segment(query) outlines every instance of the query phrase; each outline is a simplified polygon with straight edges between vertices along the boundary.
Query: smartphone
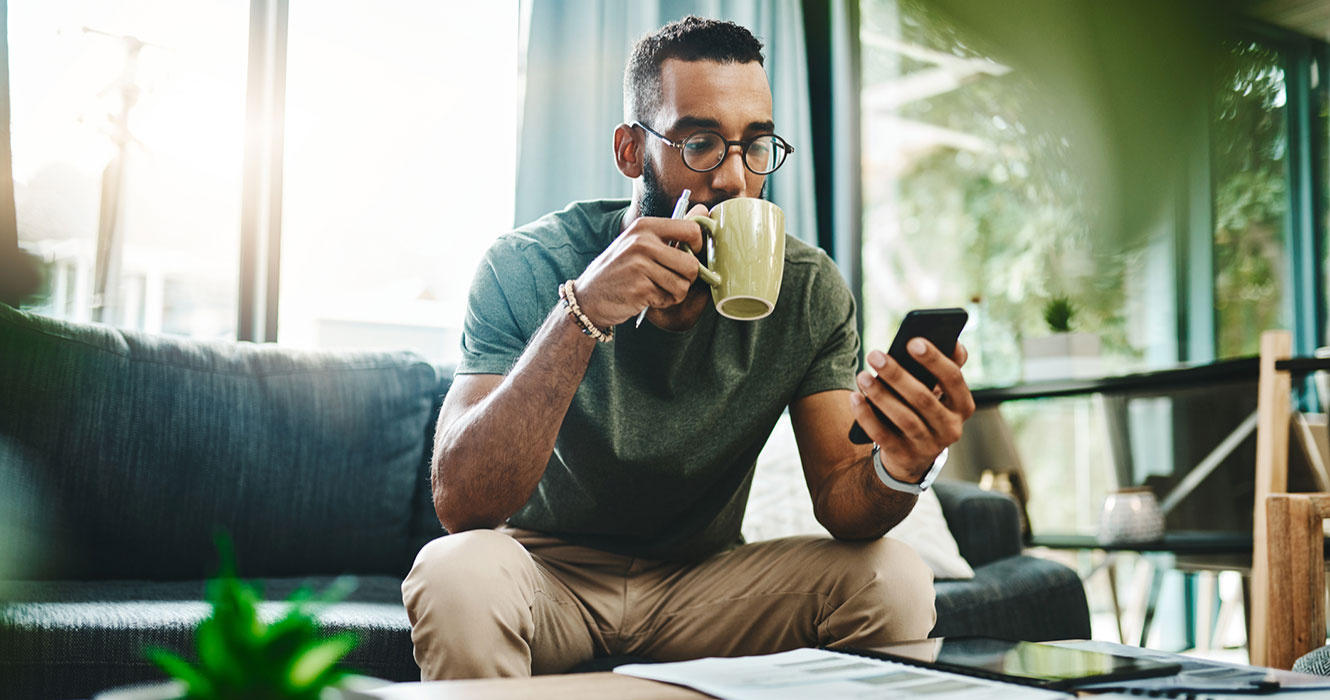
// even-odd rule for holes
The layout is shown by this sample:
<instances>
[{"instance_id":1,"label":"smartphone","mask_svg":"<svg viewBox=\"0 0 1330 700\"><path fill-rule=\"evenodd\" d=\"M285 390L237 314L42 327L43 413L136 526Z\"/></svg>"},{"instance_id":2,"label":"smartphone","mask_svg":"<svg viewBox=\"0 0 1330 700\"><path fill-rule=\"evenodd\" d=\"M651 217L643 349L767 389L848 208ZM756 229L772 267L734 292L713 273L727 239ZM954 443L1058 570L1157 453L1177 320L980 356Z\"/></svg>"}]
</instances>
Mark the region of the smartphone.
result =
<instances>
[{"instance_id":1,"label":"smartphone","mask_svg":"<svg viewBox=\"0 0 1330 700\"><path fill-rule=\"evenodd\" d=\"M903 320L889 349L887 354L894 359L909 373L930 389L937 385L937 379L907 351L906 345L912 338L921 337L929 341L948 357L953 356L958 338L968 319L968 313L962 308L941 308L937 309L919 309L910 311ZM856 444L868 444L873 442L856 421L850 430L849 439ZM875 406L871 406L879 419L890 426L890 420Z\"/></svg>"}]
</instances>

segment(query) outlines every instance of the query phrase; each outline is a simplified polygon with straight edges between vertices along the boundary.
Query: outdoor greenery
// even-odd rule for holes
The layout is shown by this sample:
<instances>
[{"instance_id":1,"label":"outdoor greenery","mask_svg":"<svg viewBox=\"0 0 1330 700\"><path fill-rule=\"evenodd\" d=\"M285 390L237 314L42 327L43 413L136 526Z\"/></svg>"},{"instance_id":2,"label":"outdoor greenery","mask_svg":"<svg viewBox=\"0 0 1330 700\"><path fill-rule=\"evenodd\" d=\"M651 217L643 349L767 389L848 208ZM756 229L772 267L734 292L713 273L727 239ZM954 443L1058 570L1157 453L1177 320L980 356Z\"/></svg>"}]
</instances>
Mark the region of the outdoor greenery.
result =
<instances>
[{"instance_id":1,"label":"outdoor greenery","mask_svg":"<svg viewBox=\"0 0 1330 700\"><path fill-rule=\"evenodd\" d=\"M1165 216L1160 229L1123 234L1103 208L1111 202L1088 188L1112 183L1115 176L1086 170L1086 129L1050 127L1051 119L1034 108L1048 105L1047 88L1022 71L965 75L958 85L898 106L890 122L866 111L864 119L870 154L865 164L864 309L866 338L887 337L909 307L968 303L977 322L968 341L975 361L966 371L974 385L1019 381L1019 339L1048 332L1042 314L1044 300L1060 295L1075 301L1077 328L1100 336L1107 371L1139 369L1150 339L1176 337L1179 329L1145 331L1145 309L1189 301L1177 296L1172 271L1190 255L1212 254L1216 357L1255 355L1261 330L1287 326L1287 169L1286 80L1279 51L1256 41L1238 41L1213 34L1218 60L1210 67L1209 105L1198 105L1199 114L1210 113L1212 251L1187 251L1189 235ZM863 0L864 35L883 36L948 57L984 59L985 47L925 0ZM864 43L864 86L893 84L945 68L945 62ZM910 142L911 134L882 136L870 130L904 129L925 125L942 135L927 149ZM896 163L874 158L873 140L897 138ZM1173 162L1195 157L1179 140ZM1152 206L1166 206L1178 194L1163 193ZM1151 176L1124 161L1134 178ZM1145 269L1151 262L1170 276L1162 277ZM1185 119L1158 128L1181 129Z\"/></svg>"},{"instance_id":2,"label":"outdoor greenery","mask_svg":"<svg viewBox=\"0 0 1330 700\"><path fill-rule=\"evenodd\" d=\"M1284 111L1285 77L1278 53L1255 42L1233 43L1224 58L1215 92L1212 146L1213 150L1215 299L1218 355L1224 357L1258 354L1260 331L1287 326L1282 309L1285 274L1285 232L1288 203L1286 166L1287 134Z\"/></svg>"},{"instance_id":3,"label":"outdoor greenery","mask_svg":"<svg viewBox=\"0 0 1330 700\"><path fill-rule=\"evenodd\" d=\"M1045 13L988 32L982 20L1013 12L1009 5L932 0L862 0L864 165L863 317L866 346L889 337L905 312L914 307L968 305L973 321L962 338L971 352L965 375L972 387L1021 381L1021 340L1072 327L1100 337L1104 373L1153 368L1185 358L1203 360L1212 341L1217 358L1256 354L1260 330L1285 326L1288 192L1284 57L1274 46L1244 39L1211 25L1189 31L1188 12L1204 25L1205 3L1172 3L1156 12L1148 1L1025 3ZM1089 398L1004 403L1001 413L1020 448L1032 495L1028 508L1034 526L1063 531L1092 531L1100 499L1115 485L1110 450L1099 431L1087 429L1103 419ZM1185 339L1184 314L1214 314L1215 338ZM1214 279L1191 280L1190 261L1211 255ZM1035 59L1061 56L1076 59L1075 65L1051 68ZM1198 284L1212 284L1213 300L1186 296ZM1195 201L1193 188L1208 175L1209 201ZM986 70L956 59L991 59L998 69ZM1137 9L1160 21L1148 27L1132 18ZM1026 40L1014 51L995 42L1019 36ZM1089 50L1075 43L1087 36L1103 43ZM905 91L910 99L882 99L889 90ZM1211 231L1186 228L1209 217ZM1326 131L1325 104L1315 130ZM1076 32L1053 31L1063 21ZM1213 246L1195 247L1207 235Z\"/></svg>"},{"instance_id":4,"label":"outdoor greenery","mask_svg":"<svg viewBox=\"0 0 1330 700\"><path fill-rule=\"evenodd\" d=\"M238 579L229 539L219 537L220 574L207 582L206 598L214 610L198 627L195 639L197 665L173 653L156 647L147 650L148 657L168 674L185 685L188 698L203 700L317 700L322 690L347 676L337 663L359 643L355 634L349 631L326 636L320 630L314 615L319 607L343 598L354 586L354 579L342 578L317 597L309 588L301 588L288 599L291 610L270 625L259 618L260 594L254 587Z\"/></svg>"},{"instance_id":5,"label":"outdoor greenery","mask_svg":"<svg viewBox=\"0 0 1330 700\"><path fill-rule=\"evenodd\" d=\"M1025 110L1034 89L1027 77L1015 71L1002 75L975 75L958 88L900 106L899 117L974 138L972 148L943 146L910 156L902 171L887 169L879 176L866 167L865 196L865 336L884 337L909 307L969 302L979 335L969 341L974 361L966 372L973 385L1019 381L1019 339L1047 334L1042 301L1055 296L1077 299L1079 329L1100 335L1105 349L1129 362L1141 354L1127 340L1124 316L1127 295L1125 267L1140 250L1122 248L1094 231L1096 218L1082 178L1070 168L1069 153L1073 145L1063 134L1032 126ZM984 58L958 31L919 0L867 0L863 17L868 33L899 34L901 41L956 57ZM864 84L889 81L900 72L929 70L925 63L898 59L889 52L864 51ZM933 287L922 277L932 274L945 289L927 299L919 292ZM882 275L900 282L892 289L874 288ZM895 217L899 234L882 222L887 216ZM899 20L898 28L883 22Z\"/></svg>"},{"instance_id":6,"label":"outdoor greenery","mask_svg":"<svg viewBox=\"0 0 1330 700\"><path fill-rule=\"evenodd\" d=\"M1071 322L1076 310L1070 299L1064 296L1054 296L1045 303L1043 310L1043 317L1049 329L1055 333L1065 333L1071 331Z\"/></svg>"}]
</instances>

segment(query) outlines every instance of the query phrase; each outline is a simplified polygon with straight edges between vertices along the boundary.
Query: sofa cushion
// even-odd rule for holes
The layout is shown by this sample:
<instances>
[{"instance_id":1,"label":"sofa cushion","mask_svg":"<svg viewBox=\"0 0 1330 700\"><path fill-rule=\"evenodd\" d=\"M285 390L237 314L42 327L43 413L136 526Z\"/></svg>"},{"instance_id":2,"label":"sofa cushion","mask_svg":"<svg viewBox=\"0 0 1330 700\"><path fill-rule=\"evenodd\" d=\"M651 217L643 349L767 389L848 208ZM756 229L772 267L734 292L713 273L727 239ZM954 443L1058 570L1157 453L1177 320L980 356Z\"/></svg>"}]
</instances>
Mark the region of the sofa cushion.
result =
<instances>
[{"instance_id":1,"label":"sofa cushion","mask_svg":"<svg viewBox=\"0 0 1330 700\"><path fill-rule=\"evenodd\" d=\"M1018 505L1011 497L994 491L984 490L973 484L950 480L940 480L934 485L937 496L961 555L974 567L1022 553L1022 546Z\"/></svg>"},{"instance_id":2,"label":"sofa cushion","mask_svg":"<svg viewBox=\"0 0 1330 700\"><path fill-rule=\"evenodd\" d=\"M193 630L209 613L202 582L103 581L99 582L46 581L42 582L4 582L11 601L0 613L0 675L8 697L85 698L109 687L164 677L142 654L144 646L159 645L193 659ZM361 641L345 660L344 666L369 675L397 681L420 680L420 671L413 661L409 622L401 601L400 578L371 576L359 578L359 587L344 600L321 610L317 617L326 633L354 630ZM281 601L303 583L323 591L332 578L259 580L266 601ZM263 620L274 621L289 608L283 602L264 602L259 609Z\"/></svg>"},{"instance_id":3,"label":"sofa cushion","mask_svg":"<svg viewBox=\"0 0 1330 700\"><path fill-rule=\"evenodd\" d=\"M416 490L414 511L411 524L409 549L413 557L428 542L438 537L448 534L441 524L434 508L431 475L433 444L436 426L444 397L451 387L456 365L440 365L435 368L438 383L432 395L432 409L426 425L423 437L425 448L416 479Z\"/></svg>"},{"instance_id":4,"label":"sofa cushion","mask_svg":"<svg viewBox=\"0 0 1330 700\"><path fill-rule=\"evenodd\" d=\"M978 635L1017 640L1038 641L1089 638L1091 633L1087 601L1083 584L1075 571L1059 563L1030 556L1012 556L975 567L975 577L967 581L939 581L935 582L937 621L930 637Z\"/></svg>"},{"instance_id":5,"label":"sofa cushion","mask_svg":"<svg viewBox=\"0 0 1330 700\"><path fill-rule=\"evenodd\" d=\"M438 384L432 365L407 352L303 352L271 345L198 341L53 320L0 306L0 431L42 466L37 481L65 515L45 520L43 534L52 547L36 577L76 579L135 578L173 580L205 579L215 558L213 537L218 528L230 532L242 571L253 576L405 572L415 551L408 551L427 423Z\"/></svg>"}]
</instances>

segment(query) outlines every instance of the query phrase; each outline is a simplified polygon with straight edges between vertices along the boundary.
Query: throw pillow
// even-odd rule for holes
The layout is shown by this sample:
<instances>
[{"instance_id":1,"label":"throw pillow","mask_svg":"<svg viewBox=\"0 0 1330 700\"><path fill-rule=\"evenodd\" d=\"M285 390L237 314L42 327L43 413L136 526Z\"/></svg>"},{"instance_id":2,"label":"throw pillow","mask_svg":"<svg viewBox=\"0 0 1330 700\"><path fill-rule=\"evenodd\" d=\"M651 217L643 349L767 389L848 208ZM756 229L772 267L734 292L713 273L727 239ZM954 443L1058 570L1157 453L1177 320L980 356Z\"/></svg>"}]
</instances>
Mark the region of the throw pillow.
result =
<instances>
[{"instance_id":1,"label":"throw pillow","mask_svg":"<svg viewBox=\"0 0 1330 700\"><path fill-rule=\"evenodd\" d=\"M792 426L787 413L781 417L760 455L743 527L743 534L748 542L802 534L825 534L825 529L816 521L804 479ZM932 569L936 579L969 579L974 577L974 570L959 553L956 542L947 525L937 496L930 490L923 494L910 514L886 535L911 546Z\"/></svg>"}]
</instances>

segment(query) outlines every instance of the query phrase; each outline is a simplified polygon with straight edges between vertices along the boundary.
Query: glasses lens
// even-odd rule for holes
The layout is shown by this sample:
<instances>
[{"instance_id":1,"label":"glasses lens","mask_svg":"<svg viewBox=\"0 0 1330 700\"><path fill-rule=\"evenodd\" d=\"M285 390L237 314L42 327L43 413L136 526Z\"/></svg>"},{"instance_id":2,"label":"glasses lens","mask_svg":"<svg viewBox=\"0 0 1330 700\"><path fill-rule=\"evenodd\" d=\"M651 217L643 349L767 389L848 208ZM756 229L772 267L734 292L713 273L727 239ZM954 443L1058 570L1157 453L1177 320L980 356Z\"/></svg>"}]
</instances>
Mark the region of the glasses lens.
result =
<instances>
[{"instance_id":1,"label":"glasses lens","mask_svg":"<svg viewBox=\"0 0 1330 700\"><path fill-rule=\"evenodd\" d=\"M759 174L769 173L777 169L781 164L786 154L783 144L772 135L765 135L754 140L747 148L745 152L746 163L751 170Z\"/></svg>"},{"instance_id":2,"label":"glasses lens","mask_svg":"<svg viewBox=\"0 0 1330 700\"><path fill-rule=\"evenodd\" d=\"M722 159L725 153L725 144L720 135L714 132L704 131L695 134L686 139L683 144L682 154L686 165L694 170L705 171L714 168Z\"/></svg>"}]
</instances>

